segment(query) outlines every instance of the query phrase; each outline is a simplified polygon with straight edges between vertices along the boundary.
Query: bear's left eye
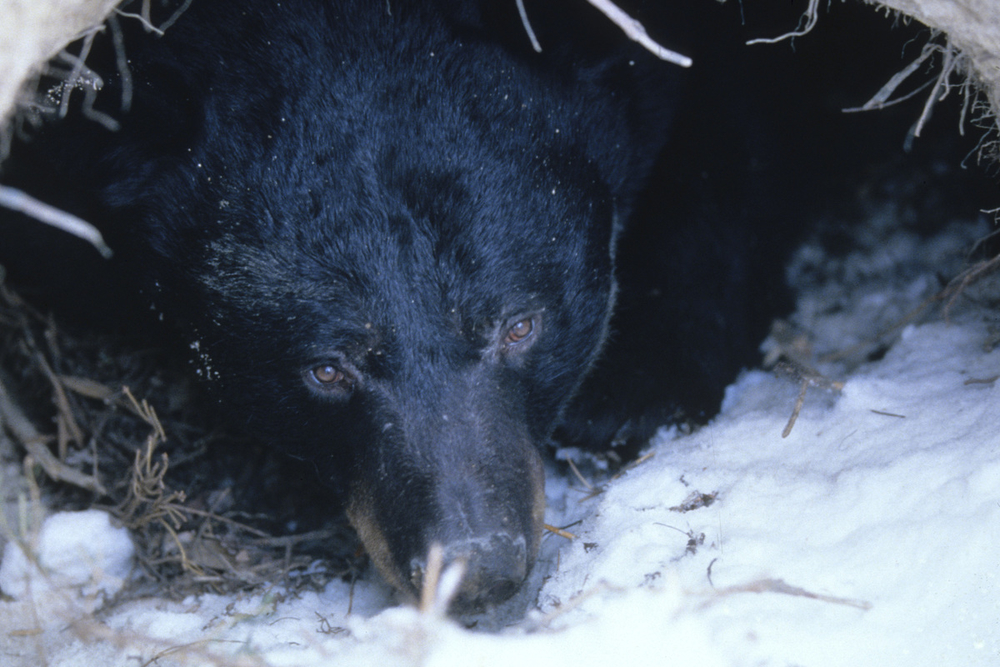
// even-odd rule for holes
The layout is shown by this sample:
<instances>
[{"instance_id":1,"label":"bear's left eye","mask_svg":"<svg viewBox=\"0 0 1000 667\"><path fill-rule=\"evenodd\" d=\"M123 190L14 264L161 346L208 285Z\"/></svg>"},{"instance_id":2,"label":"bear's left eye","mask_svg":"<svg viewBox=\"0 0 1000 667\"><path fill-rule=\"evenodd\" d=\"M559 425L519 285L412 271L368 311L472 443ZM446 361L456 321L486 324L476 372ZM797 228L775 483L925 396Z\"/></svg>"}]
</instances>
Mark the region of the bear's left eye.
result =
<instances>
[{"instance_id":1,"label":"bear's left eye","mask_svg":"<svg viewBox=\"0 0 1000 667\"><path fill-rule=\"evenodd\" d=\"M510 350L514 348L524 349L522 346L526 347L537 332L538 326L535 315L527 317L523 317L510 325L504 334L502 341L504 348Z\"/></svg>"},{"instance_id":2,"label":"bear's left eye","mask_svg":"<svg viewBox=\"0 0 1000 667\"><path fill-rule=\"evenodd\" d=\"M533 323L530 317L517 322L512 326L508 330L505 337L504 342L508 344L515 344L522 341L532 334L533 328Z\"/></svg>"}]
</instances>

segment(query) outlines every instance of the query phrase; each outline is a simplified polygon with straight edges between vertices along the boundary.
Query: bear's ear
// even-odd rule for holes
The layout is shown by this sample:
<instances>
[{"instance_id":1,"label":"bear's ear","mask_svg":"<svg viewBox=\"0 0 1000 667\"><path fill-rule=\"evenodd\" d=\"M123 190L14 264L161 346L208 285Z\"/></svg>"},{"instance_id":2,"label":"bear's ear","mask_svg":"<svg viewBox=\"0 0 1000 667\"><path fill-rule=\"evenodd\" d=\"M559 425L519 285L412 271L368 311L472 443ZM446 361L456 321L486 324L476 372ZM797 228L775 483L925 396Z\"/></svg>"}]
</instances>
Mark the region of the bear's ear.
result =
<instances>
[{"instance_id":1,"label":"bear's ear","mask_svg":"<svg viewBox=\"0 0 1000 667\"><path fill-rule=\"evenodd\" d=\"M522 0L526 15L522 18L514 1L476 0L436 0L458 38L496 43L554 86L572 92L573 100L568 104L582 110L580 122L586 135L592 139L587 142L588 157L596 164L626 210L645 182L648 174L666 142L674 111L685 77L684 69L658 59L625 35L623 31L601 12L582 0ZM529 28L540 49L533 48Z\"/></svg>"}]
</instances>

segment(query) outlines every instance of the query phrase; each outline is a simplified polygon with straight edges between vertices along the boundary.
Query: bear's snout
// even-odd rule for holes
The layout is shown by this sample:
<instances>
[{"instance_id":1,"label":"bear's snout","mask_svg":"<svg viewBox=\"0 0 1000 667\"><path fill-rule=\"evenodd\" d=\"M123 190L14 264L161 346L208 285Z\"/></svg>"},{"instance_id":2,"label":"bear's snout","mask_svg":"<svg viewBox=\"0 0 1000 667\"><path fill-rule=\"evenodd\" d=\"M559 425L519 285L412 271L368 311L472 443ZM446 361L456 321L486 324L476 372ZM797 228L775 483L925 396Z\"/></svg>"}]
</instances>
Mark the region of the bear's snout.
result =
<instances>
[{"instance_id":1,"label":"bear's snout","mask_svg":"<svg viewBox=\"0 0 1000 667\"><path fill-rule=\"evenodd\" d=\"M486 537L461 539L441 547L440 573L451 567L460 567L461 580L450 601L450 609L454 612L474 611L506 601L517 592L527 576L529 561L525 535L492 534ZM410 580L416 589L422 592L426 584L428 575L428 556L412 559Z\"/></svg>"},{"instance_id":2,"label":"bear's snout","mask_svg":"<svg viewBox=\"0 0 1000 667\"><path fill-rule=\"evenodd\" d=\"M391 426L373 430L374 441L361 452L350 492L348 514L373 561L385 579L412 601L432 593L435 576L429 576L429 554L435 545L441 549L441 571L457 564L464 574L448 609L453 613L471 612L505 601L520 589L535 561L542 531L545 504L543 467L540 453L515 400L520 391L498 391L504 382L484 379L482 367L461 373L443 374L449 380L423 392L389 387L376 402L384 413L377 422Z\"/></svg>"},{"instance_id":3,"label":"bear's snout","mask_svg":"<svg viewBox=\"0 0 1000 667\"><path fill-rule=\"evenodd\" d=\"M454 565L461 567L462 579L447 608L452 613L471 613L505 601L519 591L535 561L542 531L545 503L543 470L540 456L532 446L513 449L507 459L469 474L464 465L445 471L414 470L411 461L396 462L397 466L378 465L378 469L386 474L377 482L364 475L353 483L347 512L375 566L386 580L413 602L428 594L424 588L435 583L428 575L428 555L436 544L442 551L439 573ZM409 480L401 484L389 484L386 480Z\"/></svg>"}]
</instances>

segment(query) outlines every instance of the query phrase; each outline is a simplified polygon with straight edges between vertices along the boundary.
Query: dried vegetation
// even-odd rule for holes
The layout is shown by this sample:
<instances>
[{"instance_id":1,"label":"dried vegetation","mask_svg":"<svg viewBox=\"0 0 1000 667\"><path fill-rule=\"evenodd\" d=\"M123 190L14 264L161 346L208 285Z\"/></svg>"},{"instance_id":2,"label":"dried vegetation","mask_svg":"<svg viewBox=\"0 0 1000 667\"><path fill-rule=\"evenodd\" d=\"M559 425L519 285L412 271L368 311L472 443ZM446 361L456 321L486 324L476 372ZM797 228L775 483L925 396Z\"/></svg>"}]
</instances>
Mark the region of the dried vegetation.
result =
<instances>
[{"instance_id":1,"label":"dried vegetation","mask_svg":"<svg viewBox=\"0 0 1000 667\"><path fill-rule=\"evenodd\" d=\"M61 330L54 321L22 301L8 286L0 285L0 424L21 449L25 468L38 483L44 506L53 509L103 508L131 530L144 576L134 583L131 594L141 594L151 585L176 597L207 589L218 592L248 589L264 583L283 583L291 587L321 585L335 577L353 577L364 563L355 536L338 510L321 513L334 502L290 487L319 486L317 481L296 482L313 471L217 429L192 398L186 378L169 374L157 353L127 348L99 336L74 337Z\"/></svg>"}]
</instances>

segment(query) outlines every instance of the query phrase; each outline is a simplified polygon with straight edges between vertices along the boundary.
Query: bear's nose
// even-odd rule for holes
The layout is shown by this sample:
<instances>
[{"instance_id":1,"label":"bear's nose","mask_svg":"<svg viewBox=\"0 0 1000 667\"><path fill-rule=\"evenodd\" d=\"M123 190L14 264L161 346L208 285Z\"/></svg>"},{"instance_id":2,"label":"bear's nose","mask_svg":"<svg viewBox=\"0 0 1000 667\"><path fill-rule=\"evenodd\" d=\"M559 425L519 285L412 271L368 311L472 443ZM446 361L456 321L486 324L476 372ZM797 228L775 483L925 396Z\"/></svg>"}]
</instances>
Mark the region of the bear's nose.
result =
<instances>
[{"instance_id":1,"label":"bear's nose","mask_svg":"<svg viewBox=\"0 0 1000 667\"><path fill-rule=\"evenodd\" d=\"M448 610L452 613L472 613L507 600L517 592L527 575L527 550L524 536L512 537L506 534L497 534L484 538L469 538L451 542L443 547L442 572L454 564L460 564L463 572L461 581L449 604ZM427 558L412 558L411 565L411 581L418 591L422 590L427 573Z\"/></svg>"}]
</instances>

